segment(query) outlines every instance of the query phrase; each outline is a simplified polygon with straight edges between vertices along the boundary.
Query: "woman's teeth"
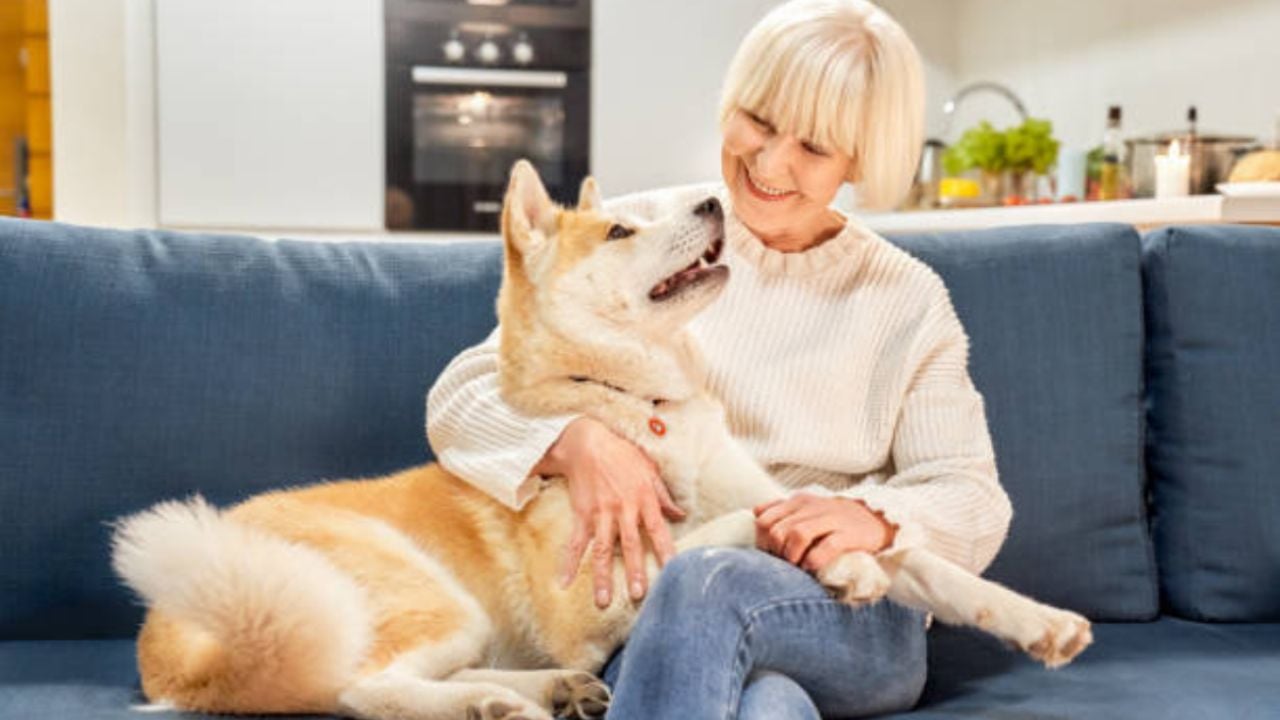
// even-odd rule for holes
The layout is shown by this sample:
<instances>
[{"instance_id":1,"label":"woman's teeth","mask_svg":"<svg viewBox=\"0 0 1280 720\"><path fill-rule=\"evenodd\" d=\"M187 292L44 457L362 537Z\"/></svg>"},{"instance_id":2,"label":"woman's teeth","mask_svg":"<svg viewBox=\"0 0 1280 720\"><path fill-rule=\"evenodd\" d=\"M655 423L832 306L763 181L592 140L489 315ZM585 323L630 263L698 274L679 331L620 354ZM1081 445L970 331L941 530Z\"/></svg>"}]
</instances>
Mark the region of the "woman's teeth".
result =
<instances>
[{"instance_id":1,"label":"woman's teeth","mask_svg":"<svg viewBox=\"0 0 1280 720\"><path fill-rule=\"evenodd\" d=\"M753 185L755 189L759 191L763 194L775 197L780 197L790 194L792 191L778 189L758 182L748 170L747 175L749 182Z\"/></svg>"}]
</instances>

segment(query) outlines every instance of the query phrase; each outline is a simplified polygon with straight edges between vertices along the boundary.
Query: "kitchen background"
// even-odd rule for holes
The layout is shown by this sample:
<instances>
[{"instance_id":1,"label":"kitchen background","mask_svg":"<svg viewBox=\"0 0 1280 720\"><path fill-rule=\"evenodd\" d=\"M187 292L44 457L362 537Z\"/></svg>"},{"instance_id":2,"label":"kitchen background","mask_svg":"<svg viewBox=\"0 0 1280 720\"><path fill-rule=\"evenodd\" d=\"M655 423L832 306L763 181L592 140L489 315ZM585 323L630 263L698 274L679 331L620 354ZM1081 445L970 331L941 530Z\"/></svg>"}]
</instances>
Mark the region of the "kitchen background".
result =
<instances>
[{"instance_id":1,"label":"kitchen background","mask_svg":"<svg viewBox=\"0 0 1280 720\"><path fill-rule=\"evenodd\" d=\"M62 221L115 226L209 227L268 231L272 234L383 233L385 113L383 5L376 0L47 0L52 83L54 216ZM1049 120L1064 150L1087 149L1100 143L1109 105L1123 106L1126 137L1183 128L1187 106L1197 105L1201 133L1231 133L1273 142L1280 110L1280 3L1273 0L1079 0L1070 4L1003 0L886 0L881 4L907 28L926 59L928 78L928 132L950 143L981 118L1003 127L1018 120L1007 102L996 94L974 95L953 115L946 135L942 106L959 89L977 80L997 81L1019 95L1032 116ZM594 0L592 14L590 167L608 194L716 178L718 170L717 100L721 76L740 37L776 0Z\"/></svg>"}]
</instances>

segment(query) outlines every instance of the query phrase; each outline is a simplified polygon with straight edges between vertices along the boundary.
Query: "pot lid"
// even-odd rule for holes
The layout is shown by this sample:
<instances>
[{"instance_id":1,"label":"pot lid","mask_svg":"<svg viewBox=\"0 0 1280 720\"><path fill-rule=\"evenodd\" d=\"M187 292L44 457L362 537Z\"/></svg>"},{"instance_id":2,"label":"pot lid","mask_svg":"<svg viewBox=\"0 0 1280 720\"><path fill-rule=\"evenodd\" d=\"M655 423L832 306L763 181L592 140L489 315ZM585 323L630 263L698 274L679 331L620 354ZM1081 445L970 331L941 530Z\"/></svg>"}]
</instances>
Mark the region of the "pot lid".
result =
<instances>
[{"instance_id":1,"label":"pot lid","mask_svg":"<svg viewBox=\"0 0 1280 720\"><path fill-rule=\"evenodd\" d=\"M1204 144L1249 144L1258 142L1257 138L1248 136L1201 133L1197 133L1196 142ZM1126 141L1137 144L1167 144L1175 139L1184 142L1189 138L1189 133L1185 130L1179 131L1170 131L1152 135L1141 136L1132 138Z\"/></svg>"}]
</instances>

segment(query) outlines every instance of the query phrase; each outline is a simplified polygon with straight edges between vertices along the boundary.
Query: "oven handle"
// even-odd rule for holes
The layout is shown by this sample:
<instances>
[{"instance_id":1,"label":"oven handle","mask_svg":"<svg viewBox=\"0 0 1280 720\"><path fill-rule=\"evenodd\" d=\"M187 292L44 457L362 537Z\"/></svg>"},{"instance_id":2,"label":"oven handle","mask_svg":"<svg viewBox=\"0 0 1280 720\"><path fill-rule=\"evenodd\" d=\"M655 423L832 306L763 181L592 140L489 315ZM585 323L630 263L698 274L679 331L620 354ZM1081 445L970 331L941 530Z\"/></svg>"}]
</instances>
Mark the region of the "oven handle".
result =
<instances>
[{"instance_id":1,"label":"oven handle","mask_svg":"<svg viewBox=\"0 0 1280 720\"><path fill-rule=\"evenodd\" d=\"M415 83L422 84L536 88L563 88L567 86L568 78L566 73L557 71L503 70L427 66L413 66L412 71L412 78Z\"/></svg>"}]
</instances>

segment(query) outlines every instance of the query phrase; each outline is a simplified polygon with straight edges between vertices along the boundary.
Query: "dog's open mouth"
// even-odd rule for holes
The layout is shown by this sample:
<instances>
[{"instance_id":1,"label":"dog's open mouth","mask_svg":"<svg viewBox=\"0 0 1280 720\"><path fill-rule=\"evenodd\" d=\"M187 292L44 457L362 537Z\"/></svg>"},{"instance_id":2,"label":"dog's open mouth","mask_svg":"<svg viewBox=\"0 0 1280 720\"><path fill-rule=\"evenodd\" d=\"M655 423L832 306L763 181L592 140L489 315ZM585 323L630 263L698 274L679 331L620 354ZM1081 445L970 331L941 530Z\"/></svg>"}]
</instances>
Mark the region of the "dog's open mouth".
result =
<instances>
[{"instance_id":1,"label":"dog's open mouth","mask_svg":"<svg viewBox=\"0 0 1280 720\"><path fill-rule=\"evenodd\" d=\"M728 272L726 267L714 265L721 255L724 245L724 237L720 236L713 240L706 251L687 267L661 281L650 290L649 297L652 301L662 301L672 298L684 290L700 284L709 278Z\"/></svg>"}]
</instances>

